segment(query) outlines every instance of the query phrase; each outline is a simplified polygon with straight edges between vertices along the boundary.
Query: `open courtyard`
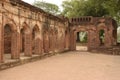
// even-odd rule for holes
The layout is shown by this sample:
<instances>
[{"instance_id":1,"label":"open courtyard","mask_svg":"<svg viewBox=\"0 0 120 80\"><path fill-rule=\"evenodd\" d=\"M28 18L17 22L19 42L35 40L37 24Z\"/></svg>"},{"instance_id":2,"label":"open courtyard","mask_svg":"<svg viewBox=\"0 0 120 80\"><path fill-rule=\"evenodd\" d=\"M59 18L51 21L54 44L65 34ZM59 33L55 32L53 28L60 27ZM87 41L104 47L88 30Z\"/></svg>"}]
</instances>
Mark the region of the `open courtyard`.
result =
<instances>
[{"instance_id":1,"label":"open courtyard","mask_svg":"<svg viewBox=\"0 0 120 80\"><path fill-rule=\"evenodd\" d=\"M88 52L83 52L76 51L72 52L68 52L63 54L58 54L54 56L34 62L19 66L9 69L1 71L0 74L0 80L120 80L120 56L109 55L101 54L92 54Z\"/></svg>"}]
</instances>

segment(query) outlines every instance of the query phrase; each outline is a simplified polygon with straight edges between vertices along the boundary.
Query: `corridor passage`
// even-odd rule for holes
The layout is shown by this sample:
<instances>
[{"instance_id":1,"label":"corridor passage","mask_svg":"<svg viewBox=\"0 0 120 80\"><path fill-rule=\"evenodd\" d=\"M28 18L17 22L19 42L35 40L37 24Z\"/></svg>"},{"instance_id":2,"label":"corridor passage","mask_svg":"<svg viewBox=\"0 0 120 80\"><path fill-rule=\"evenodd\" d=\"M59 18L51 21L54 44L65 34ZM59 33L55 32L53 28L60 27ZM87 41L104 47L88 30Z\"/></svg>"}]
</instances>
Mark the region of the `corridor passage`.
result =
<instances>
[{"instance_id":1,"label":"corridor passage","mask_svg":"<svg viewBox=\"0 0 120 80\"><path fill-rule=\"evenodd\" d=\"M86 52L81 52L76 51L72 52L69 52L61 54L58 54L54 56L34 62L26 64L9 69L1 71L0 72L0 80L120 80L120 56L108 55L102 54L98 54Z\"/></svg>"}]
</instances>

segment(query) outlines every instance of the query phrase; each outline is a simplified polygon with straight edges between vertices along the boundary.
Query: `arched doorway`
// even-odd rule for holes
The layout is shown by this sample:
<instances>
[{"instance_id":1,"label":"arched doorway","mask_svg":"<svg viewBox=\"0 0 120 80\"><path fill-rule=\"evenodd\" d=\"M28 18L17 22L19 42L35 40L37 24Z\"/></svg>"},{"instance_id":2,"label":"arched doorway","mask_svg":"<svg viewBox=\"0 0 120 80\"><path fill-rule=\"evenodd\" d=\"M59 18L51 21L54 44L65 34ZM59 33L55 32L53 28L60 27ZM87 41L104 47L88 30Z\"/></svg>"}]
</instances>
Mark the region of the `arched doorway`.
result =
<instances>
[{"instance_id":1,"label":"arched doorway","mask_svg":"<svg viewBox=\"0 0 120 80\"><path fill-rule=\"evenodd\" d=\"M19 41L18 43L19 39L18 41L19 37L19 33L17 31L17 27L16 29L15 25L10 24L6 24L4 27L4 46L3 44L4 48L5 57L4 58L6 59L11 59L9 58L14 59L19 59L19 50L20 52L19 47Z\"/></svg>"},{"instance_id":2,"label":"arched doorway","mask_svg":"<svg viewBox=\"0 0 120 80\"><path fill-rule=\"evenodd\" d=\"M21 53L22 53L26 56L27 56L31 57L32 55L32 42L31 44L32 40L32 35L29 27L26 23L25 21L22 26L23 27L20 32L22 33L20 33L21 35L21 40L20 38L21 42L20 40L21 44Z\"/></svg>"},{"instance_id":3,"label":"arched doorway","mask_svg":"<svg viewBox=\"0 0 120 80\"><path fill-rule=\"evenodd\" d=\"M21 41L21 50L20 48L21 53L24 53L25 39L25 36L24 29L21 29L20 33Z\"/></svg>"},{"instance_id":4,"label":"arched doorway","mask_svg":"<svg viewBox=\"0 0 120 80\"><path fill-rule=\"evenodd\" d=\"M7 54L11 54L12 39L11 41L12 38L12 35L13 31L11 29L10 25L6 24L4 28L4 53Z\"/></svg>"},{"instance_id":5,"label":"arched doorway","mask_svg":"<svg viewBox=\"0 0 120 80\"><path fill-rule=\"evenodd\" d=\"M87 48L88 36L86 31L80 31L76 33L76 50L79 51L87 51Z\"/></svg>"},{"instance_id":6,"label":"arched doorway","mask_svg":"<svg viewBox=\"0 0 120 80\"><path fill-rule=\"evenodd\" d=\"M36 28L34 26L32 33L32 53L35 54L35 38L36 32Z\"/></svg>"},{"instance_id":7,"label":"arched doorway","mask_svg":"<svg viewBox=\"0 0 120 80\"><path fill-rule=\"evenodd\" d=\"M104 45L105 37L105 32L102 28L99 32L99 34L100 46L103 46Z\"/></svg>"},{"instance_id":8,"label":"arched doorway","mask_svg":"<svg viewBox=\"0 0 120 80\"><path fill-rule=\"evenodd\" d=\"M32 30L32 53L35 54L40 54L42 52L41 45L40 34L40 30L38 26L36 25L35 25Z\"/></svg>"}]
</instances>

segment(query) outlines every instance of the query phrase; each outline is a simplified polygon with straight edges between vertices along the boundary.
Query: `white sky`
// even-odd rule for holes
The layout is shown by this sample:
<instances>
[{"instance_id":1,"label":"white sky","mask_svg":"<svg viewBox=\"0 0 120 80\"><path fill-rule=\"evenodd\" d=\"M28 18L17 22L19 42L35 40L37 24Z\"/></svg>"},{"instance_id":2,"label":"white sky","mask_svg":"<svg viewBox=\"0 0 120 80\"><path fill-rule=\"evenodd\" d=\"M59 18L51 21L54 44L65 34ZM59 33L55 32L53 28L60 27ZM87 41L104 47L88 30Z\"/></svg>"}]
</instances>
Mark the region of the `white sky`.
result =
<instances>
[{"instance_id":1,"label":"white sky","mask_svg":"<svg viewBox=\"0 0 120 80\"><path fill-rule=\"evenodd\" d=\"M51 3L58 5L60 9L62 9L62 5L61 7L62 1L65 1L63 0L36 0L37 1L43 1ZM33 0L22 0L28 3L32 4L35 0Z\"/></svg>"}]
</instances>

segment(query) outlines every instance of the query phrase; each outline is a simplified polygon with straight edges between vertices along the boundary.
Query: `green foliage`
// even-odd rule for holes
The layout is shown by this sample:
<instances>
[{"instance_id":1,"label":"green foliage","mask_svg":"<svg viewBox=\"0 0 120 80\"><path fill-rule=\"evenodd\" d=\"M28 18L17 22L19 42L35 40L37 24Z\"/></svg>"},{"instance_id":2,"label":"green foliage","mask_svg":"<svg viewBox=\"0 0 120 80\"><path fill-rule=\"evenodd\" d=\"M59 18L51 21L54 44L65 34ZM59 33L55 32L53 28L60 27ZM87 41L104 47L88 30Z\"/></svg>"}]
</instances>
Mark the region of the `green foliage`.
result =
<instances>
[{"instance_id":1,"label":"green foliage","mask_svg":"<svg viewBox=\"0 0 120 80\"><path fill-rule=\"evenodd\" d=\"M104 30L100 30L99 35L103 37L104 35Z\"/></svg>"},{"instance_id":2,"label":"green foliage","mask_svg":"<svg viewBox=\"0 0 120 80\"><path fill-rule=\"evenodd\" d=\"M73 17L88 16L99 17L106 16L110 16L114 18L116 20L117 20L118 23L120 23L120 7L119 3L120 5L120 0L65 0L62 5L63 7L63 12L62 14L70 18Z\"/></svg>"},{"instance_id":3,"label":"green foliage","mask_svg":"<svg viewBox=\"0 0 120 80\"><path fill-rule=\"evenodd\" d=\"M41 1L36 1L32 4L35 6L44 10L45 11L54 15L56 15L60 13L59 8L58 6L54 4Z\"/></svg>"},{"instance_id":4,"label":"green foliage","mask_svg":"<svg viewBox=\"0 0 120 80\"><path fill-rule=\"evenodd\" d=\"M99 34L101 42L102 43L104 43L104 38L105 34L104 30L100 30Z\"/></svg>"},{"instance_id":5,"label":"green foliage","mask_svg":"<svg viewBox=\"0 0 120 80\"><path fill-rule=\"evenodd\" d=\"M86 5L81 5L86 3L83 1L85 0L79 0L81 1L75 0L70 0L68 1L63 1L63 5L62 3L63 9L63 13L62 14L68 17L75 17L84 16L84 11L83 10L85 6Z\"/></svg>"},{"instance_id":6,"label":"green foliage","mask_svg":"<svg viewBox=\"0 0 120 80\"><path fill-rule=\"evenodd\" d=\"M87 43L87 32L79 32L79 42L82 43Z\"/></svg>"},{"instance_id":7,"label":"green foliage","mask_svg":"<svg viewBox=\"0 0 120 80\"><path fill-rule=\"evenodd\" d=\"M108 10L104 7L103 2L104 4L104 1L98 0L71 0L67 1L67 0L62 2L64 3L62 4L63 8L63 14L66 14L64 15L68 17L72 17L87 16L97 16L95 17L103 16L109 14Z\"/></svg>"}]
</instances>

